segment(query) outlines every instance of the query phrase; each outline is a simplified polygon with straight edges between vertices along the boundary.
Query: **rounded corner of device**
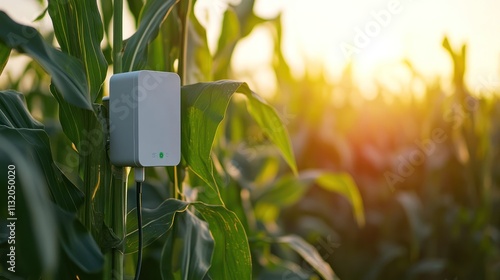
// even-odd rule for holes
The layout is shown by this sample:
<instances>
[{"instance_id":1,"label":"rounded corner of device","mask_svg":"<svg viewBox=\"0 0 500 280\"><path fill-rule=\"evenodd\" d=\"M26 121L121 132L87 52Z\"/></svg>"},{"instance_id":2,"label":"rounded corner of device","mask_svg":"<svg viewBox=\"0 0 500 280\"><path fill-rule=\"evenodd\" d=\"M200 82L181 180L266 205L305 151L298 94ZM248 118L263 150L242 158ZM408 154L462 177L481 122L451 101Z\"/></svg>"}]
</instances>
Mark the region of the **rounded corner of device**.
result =
<instances>
[{"instance_id":1,"label":"rounded corner of device","mask_svg":"<svg viewBox=\"0 0 500 280\"><path fill-rule=\"evenodd\" d=\"M172 77L174 77L177 83L180 85L181 81L180 77L177 73L173 72L171 73L172 75Z\"/></svg>"},{"instance_id":2,"label":"rounded corner of device","mask_svg":"<svg viewBox=\"0 0 500 280\"><path fill-rule=\"evenodd\" d=\"M179 154L178 158L176 158L173 162L172 166L176 166L180 164L181 162L181 157Z\"/></svg>"}]
</instances>

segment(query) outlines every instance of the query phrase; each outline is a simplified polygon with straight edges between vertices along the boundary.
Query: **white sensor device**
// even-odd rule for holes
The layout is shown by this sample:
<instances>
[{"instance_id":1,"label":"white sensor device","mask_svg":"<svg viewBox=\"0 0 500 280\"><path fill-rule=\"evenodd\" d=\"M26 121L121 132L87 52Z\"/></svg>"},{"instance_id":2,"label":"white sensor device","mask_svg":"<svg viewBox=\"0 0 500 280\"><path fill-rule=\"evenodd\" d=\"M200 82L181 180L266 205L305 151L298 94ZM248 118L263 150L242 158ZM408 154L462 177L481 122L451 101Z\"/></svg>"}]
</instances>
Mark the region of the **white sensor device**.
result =
<instances>
[{"instance_id":1,"label":"white sensor device","mask_svg":"<svg viewBox=\"0 0 500 280\"><path fill-rule=\"evenodd\" d=\"M176 73L151 71L137 71L112 75L110 82L109 114L110 126L110 161L117 166L143 167L160 166L173 166L179 164L181 157L181 119L180 78Z\"/></svg>"}]
</instances>

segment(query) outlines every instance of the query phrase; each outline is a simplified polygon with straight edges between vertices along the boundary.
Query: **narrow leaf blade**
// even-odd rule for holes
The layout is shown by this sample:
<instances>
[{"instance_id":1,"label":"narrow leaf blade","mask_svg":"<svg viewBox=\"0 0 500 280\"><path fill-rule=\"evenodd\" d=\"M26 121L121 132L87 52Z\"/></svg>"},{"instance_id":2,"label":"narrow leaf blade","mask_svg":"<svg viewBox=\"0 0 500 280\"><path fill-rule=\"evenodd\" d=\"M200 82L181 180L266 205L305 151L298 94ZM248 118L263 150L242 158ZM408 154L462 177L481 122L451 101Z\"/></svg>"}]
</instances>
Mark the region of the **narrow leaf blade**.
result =
<instances>
[{"instance_id":1,"label":"narrow leaf blade","mask_svg":"<svg viewBox=\"0 0 500 280\"><path fill-rule=\"evenodd\" d=\"M91 101L95 102L99 94L102 85L106 76L107 64L103 53L100 46L103 36L103 26L96 1L88 0L50 0L48 8L53 24L56 37L61 46L62 50L81 60L83 64L87 80L86 83L90 93Z\"/></svg>"},{"instance_id":2,"label":"narrow leaf blade","mask_svg":"<svg viewBox=\"0 0 500 280\"><path fill-rule=\"evenodd\" d=\"M292 151L288 134L286 130L274 109L249 89L246 83L227 80L223 80L209 83L200 83L184 86L182 88L182 108L181 112L183 121L182 126L182 153L190 168L216 192L218 191L218 185L216 175L213 171L213 164L211 158L211 149L215 138L216 132L225 115L230 100L234 93L239 92L244 94L248 97L251 107L251 113L253 117L274 143L275 143L294 172L296 171L295 160ZM199 139L205 139L205 141L199 141Z\"/></svg>"},{"instance_id":3,"label":"narrow leaf blade","mask_svg":"<svg viewBox=\"0 0 500 280\"><path fill-rule=\"evenodd\" d=\"M249 112L270 139L279 149L286 162L295 174L297 174L297 169L294 155L293 153L289 136L285 126L280 118L274 108L270 106L267 102L250 90L246 84L239 89L248 96L249 106Z\"/></svg>"},{"instance_id":4,"label":"narrow leaf blade","mask_svg":"<svg viewBox=\"0 0 500 280\"><path fill-rule=\"evenodd\" d=\"M188 36L186 66L189 71L187 71L186 83L190 84L198 82L207 82L212 80L212 56L210 53L208 46L206 30L200 23L192 10L189 16L188 32Z\"/></svg>"},{"instance_id":5,"label":"narrow leaf blade","mask_svg":"<svg viewBox=\"0 0 500 280\"><path fill-rule=\"evenodd\" d=\"M172 226L174 218L177 213L186 211L189 203L173 199L168 199L156 208L154 209L142 209L143 221L143 237L144 247L149 245L167 233L167 232ZM136 208L135 208L127 214L127 222L126 227L127 229L125 249L126 254L137 252L138 242L138 229Z\"/></svg>"},{"instance_id":6,"label":"narrow leaf blade","mask_svg":"<svg viewBox=\"0 0 500 280\"><path fill-rule=\"evenodd\" d=\"M1 11L0 12L0 41L9 47L26 54L35 60L51 75L54 85L60 90L63 97L67 102L77 107L89 110L93 110L92 109L85 73L81 62L77 59L67 54L57 50L44 41L41 36L35 28L15 23L5 12Z\"/></svg>"},{"instance_id":7,"label":"narrow leaf blade","mask_svg":"<svg viewBox=\"0 0 500 280\"><path fill-rule=\"evenodd\" d=\"M181 112L182 121L181 137L183 145L181 147L183 156L191 170L211 187L212 191L218 196L218 183L214 176L212 161L210 155L213 142L219 125L223 119L230 99L238 87L238 84L232 84L226 83L215 82L211 83L202 83L190 85L182 87L181 102L182 109Z\"/></svg>"},{"instance_id":8,"label":"narrow leaf blade","mask_svg":"<svg viewBox=\"0 0 500 280\"><path fill-rule=\"evenodd\" d=\"M52 158L49 141L48 137L44 130L36 129L22 129L9 128L4 126L0 126L0 133L6 137L21 148L24 147L29 147L33 150L31 161L40 168L44 177L44 182L50 191L51 196L55 203L64 209L71 212L76 212L83 202L84 197L82 192L68 180L64 180L64 176L54 163Z\"/></svg>"},{"instance_id":9,"label":"narrow leaf blade","mask_svg":"<svg viewBox=\"0 0 500 280\"><path fill-rule=\"evenodd\" d=\"M43 129L44 127L42 124L33 118L26 107L24 97L21 93L10 90L5 91L0 91L0 125L8 126L14 128L20 128Z\"/></svg>"},{"instance_id":10,"label":"narrow leaf blade","mask_svg":"<svg viewBox=\"0 0 500 280\"><path fill-rule=\"evenodd\" d=\"M316 249L312 245L308 243L300 237L295 235L290 235L288 236L280 237L277 241L281 243L285 243L289 246L295 251L321 275L324 279L329 280L333 280L335 275L329 264L324 261Z\"/></svg>"},{"instance_id":11,"label":"narrow leaf blade","mask_svg":"<svg viewBox=\"0 0 500 280\"><path fill-rule=\"evenodd\" d=\"M242 224L236 215L223 206L214 206L201 203L192 203L208 223L215 242L215 246L212 260L212 264L209 271L209 275L214 279L228 280L235 279L248 280L252 279L252 264L247 235Z\"/></svg>"},{"instance_id":12,"label":"narrow leaf blade","mask_svg":"<svg viewBox=\"0 0 500 280\"><path fill-rule=\"evenodd\" d=\"M175 279L175 275L180 275L181 279L190 279L194 280L203 279L207 274L211 264L212 255L214 247L214 241L211 235L207 223L201 220L189 211L177 213L173 227L167 232L167 239L162 251L161 261L162 279Z\"/></svg>"},{"instance_id":13,"label":"narrow leaf blade","mask_svg":"<svg viewBox=\"0 0 500 280\"><path fill-rule=\"evenodd\" d=\"M347 174L339 174L325 173L318 178L316 182L322 187L327 190L337 192L341 194L352 204L354 212L355 217L358 223L358 225L363 226L365 223L364 209L362 199L358 189L351 176Z\"/></svg>"},{"instance_id":14,"label":"narrow leaf blade","mask_svg":"<svg viewBox=\"0 0 500 280\"><path fill-rule=\"evenodd\" d=\"M4 188L5 195L0 196L1 205L5 205L7 210L8 200L7 192L8 188L8 169L10 175L15 177L15 210L12 214L8 213L9 217L15 217L16 243L16 256L18 264L18 276L23 274L36 278L43 274L52 274L57 267L58 255L57 232L57 225L43 174L38 165L33 162L32 157L33 150L28 146L23 146L16 143L14 139L3 133L0 133L0 167L6 175L0 177L0 183ZM0 216L3 220L8 221L1 211ZM22 271L22 264L30 264Z\"/></svg>"},{"instance_id":15,"label":"narrow leaf blade","mask_svg":"<svg viewBox=\"0 0 500 280\"><path fill-rule=\"evenodd\" d=\"M10 56L11 50L12 49L8 47L4 44L0 42L0 74L2 73L7 63Z\"/></svg>"},{"instance_id":16,"label":"narrow leaf blade","mask_svg":"<svg viewBox=\"0 0 500 280\"><path fill-rule=\"evenodd\" d=\"M79 269L86 273L95 273L100 271L104 263L104 258L97 244L91 235L80 222L77 218L75 214L68 213L59 209L57 214L60 232L61 244L64 252Z\"/></svg>"},{"instance_id":17,"label":"narrow leaf blade","mask_svg":"<svg viewBox=\"0 0 500 280\"><path fill-rule=\"evenodd\" d=\"M173 7L179 0L149 0L142 10L141 17L137 31L128 39L124 49L123 58L123 70L126 72L142 69L146 64L147 58L147 46L157 35L160 27L163 21L168 15Z\"/></svg>"}]
</instances>

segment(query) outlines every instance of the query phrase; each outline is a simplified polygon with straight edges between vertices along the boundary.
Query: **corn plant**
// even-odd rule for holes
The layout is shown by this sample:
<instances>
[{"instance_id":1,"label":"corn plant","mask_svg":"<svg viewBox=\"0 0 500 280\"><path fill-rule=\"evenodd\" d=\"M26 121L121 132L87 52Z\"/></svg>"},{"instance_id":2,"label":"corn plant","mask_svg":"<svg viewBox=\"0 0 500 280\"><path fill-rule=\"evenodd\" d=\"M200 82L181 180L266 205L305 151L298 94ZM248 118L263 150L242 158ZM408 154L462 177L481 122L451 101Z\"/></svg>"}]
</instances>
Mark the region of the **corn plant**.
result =
<instances>
[{"instance_id":1,"label":"corn plant","mask_svg":"<svg viewBox=\"0 0 500 280\"><path fill-rule=\"evenodd\" d=\"M498 160L499 112L498 90L492 86L499 80L494 76L479 88L490 96L480 95L477 88L472 88L465 83L467 49L465 44L459 48L453 47L446 38L437 42L435 51L449 56L453 71L450 80L443 78L428 79L407 59L401 66L412 74L412 82L402 82L398 92L379 85L377 96L372 101L360 97L361 90L354 79L355 64L348 65L338 80L325 79L327 73L307 72L301 79L294 78L281 52L281 27L278 20L274 23L275 39L274 67L279 87L285 94L279 94L277 100L288 107L288 113L295 116L290 122L289 127L299 170L311 167L348 170L358 183L367 215L365 227L359 228L353 221L351 212L335 194L328 194L318 187L305 194L293 207L282 213L285 227L301 229L306 237L316 232L329 234L342 245L335 250L335 258L328 261L341 279L498 279L500 275L499 229L500 225L497 213L500 205ZM414 88L415 84L423 85L422 95ZM441 139L434 138L437 132Z\"/></svg>"},{"instance_id":2,"label":"corn plant","mask_svg":"<svg viewBox=\"0 0 500 280\"><path fill-rule=\"evenodd\" d=\"M47 10L59 48L55 47L49 36L43 36L35 28L17 23L0 10L0 73L13 51L28 56L34 61L25 69L36 72L38 96L5 89L0 92L0 167L6 171L9 166L16 166L16 209L12 214L2 207L2 231L7 217L16 217L16 265L14 273L3 260L0 274L9 278L76 279L122 279L133 274L138 241L134 203L127 203L129 168L111 166L108 156L108 115L111 110L102 99L107 90L104 86L110 66L117 73L148 69L177 72L182 79L182 161L177 167L148 169L147 176L152 179L145 186L144 232L145 262L141 276L145 279L249 279L261 275L264 279L270 263L277 263L276 253L270 254L270 244L286 244L314 269L300 274L297 269L279 270L272 275L306 278L318 275L326 279L334 279L334 273L315 248L297 236L272 234L249 221L269 211L274 213L298 200L308 185L315 181L331 190L344 192L354 204L359 222L363 223L363 209L356 189L350 178L319 172L299 175L286 128L275 110L244 83L231 80L211 81L229 76L230 55L237 41L246 36L258 24L265 22L252 14L253 1L244 1L226 12L224 21L240 28L238 33L224 24L217 53L213 58L208 49L205 31L193 13L194 0L129 0L128 5L136 23L136 32L126 40L121 37L123 1L101 0L101 15L96 0L49 0ZM238 110L252 117L253 123L280 154L292 174L271 180L250 201L242 199L242 194L250 189L242 188L247 182L229 171L236 161L223 160L235 156L223 143L242 139L221 136L226 128L239 126L227 112L232 98L237 93L245 99L245 108ZM6 233L0 240L3 257L9 253L10 248ZM41 107L41 116L34 118L35 106ZM293 195L281 203L276 203L290 191ZM7 185L6 176L2 176L2 185ZM246 202L257 206L254 212ZM108 31L113 21L113 35ZM277 158L273 152L268 160ZM274 261L263 261L263 257Z\"/></svg>"}]
</instances>

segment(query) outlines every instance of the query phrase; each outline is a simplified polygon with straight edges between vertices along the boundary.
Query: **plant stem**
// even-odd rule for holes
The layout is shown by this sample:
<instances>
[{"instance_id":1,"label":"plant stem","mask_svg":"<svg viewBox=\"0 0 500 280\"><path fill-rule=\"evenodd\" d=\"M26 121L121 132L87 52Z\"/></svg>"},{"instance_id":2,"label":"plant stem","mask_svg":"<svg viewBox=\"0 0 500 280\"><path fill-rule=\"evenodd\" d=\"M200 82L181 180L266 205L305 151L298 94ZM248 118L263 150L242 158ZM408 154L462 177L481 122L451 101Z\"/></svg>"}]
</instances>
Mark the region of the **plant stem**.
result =
<instances>
[{"instance_id":1,"label":"plant stem","mask_svg":"<svg viewBox=\"0 0 500 280\"><path fill-rule=\"evenodd\" d=\"M113 206L112 217L113 223L112 228L118 239L123 240L125 239L126 231L126 210L127 192L128 168L125 168L112 166L112 172L113 176L111 185L112 189L112 202ZM114 0L113 21L113 74L122 73L122 47L123 35L122 31L123 25L123 0ZM122 244L121 248L112 248L112 260L113 266L111 278L113 279L124 279L124 249ZM124 244L125 242L120 243Z\"/></svg>"},{"instance_id":2,"label":"plant stem","mask_svg":"<svg viewBox=\"0 0 500 280\"><path fill-rule=\"evenodd\" d=\"M122 73L122 57L123 33L122 29L123 21L123 0L114 0L113 23L113 74Z\"/></svg>"},{"instance_id":3,"label":"plant stem","mask_svg":"<svg viewBox=\"0 0 500 280\"><path fill-rule=\"evenodd\" d=\"M187 82L187 49L189 29L189 17L191 12L192 0L186 0L180 3L180 12L182 23L182 35L180 48L179 65L178 73L181 79L181 85L185 85Z\"/></svg>"},{"instance_id":4,"label":"plant stem","mask_svg":"<svg viewBox=\"0 0 500 280\"><path fill-rule=\"evenodd\" d=\"M125 239L126 231L125 224L126 226L126 211L127 191L126 193L129 169L129 168L116 167L112 166L113 180L112 185L113 201L113 223L112 227L114 232L119 239L123 241ZM123 279L124 248L123 245L119 248L115 248L112 250L113 258L113 279ZM125 242L120 243L124 244Z\"/></svg>"},{"instance_id":5,"label":"plant stem","mask_svg":"<svg viewBox=\"0 0 500 280\"><path fill-rule=\"evenodd\" d=\"M85 197L82 222L89 232L96 237L96 231L94 223L94 193L98 188L100 183L99 165L100 156L98 151L100 151L103 143L96 144L92 149L86 150L83 144L80 151L80 161L81 163L80 168L82 169L84 178L83 185ZM93 119L89 115L85 115L83 124L82 143L92 143L92 137L90 131L97 126Z\"/></svg>"},{"instance_id":6,"label":"plant stem","mask_svg":"<svg viewBox=\"0 0 500 280\"><path fill-rule=\"evenodd\" d=\"M188 81L187 78L187 49L189 30L189 19L192 7L192 0L186 0L179 3L179 8L178 13L182 21L182 25L179 61L178 74L181 80L181 85L186 85ZM174 185L173 192L174 198L178 199L182 199L183 197L180 186L183 183L178 181L178 166L174 166Z\"/></svg>"},{"instance_id":7,"label":"plant stem","mask_svg":"<svg viewBox=\"0 0 500 280\"><path fill-rule=\"evenodd\" d=\"M84 207L84 216L83 223L87 230L92 234L92 193L93 187L91 182L94 175L92 172L92 164L91 155L86 156L82 157L84 176L84 178L88 179L84 181L85 198Z\"/></svg>"},{"instance_id":8,"label":"plant stem","mask_svg":"<svg viewBox=\"0 0 500 280\"><path fill-rule=\"evenodd\" d=\"M101 169L100 171L102 175L101 180L104 183L99 187L101 187L100 194L95 198L99 200L98 202L101 207L105 225L112 226L114 220L112 215L113 211L113 203L111 203L113 196L113 173L111 164L109 160L107 147L106 143L104 149L105 153L101 155L102 157L101 164ZM111 250L104 255L105 259L103 273L103 280L109 280L113 279L113 251L115 250ZM105 107L104 112L105 113L100 115L104 118L105 132L109 131L109 99L103 99L103 107ZM108 142L109 138L109 134L105 134L105 138Z\"/></svg>"}]
</instances>

